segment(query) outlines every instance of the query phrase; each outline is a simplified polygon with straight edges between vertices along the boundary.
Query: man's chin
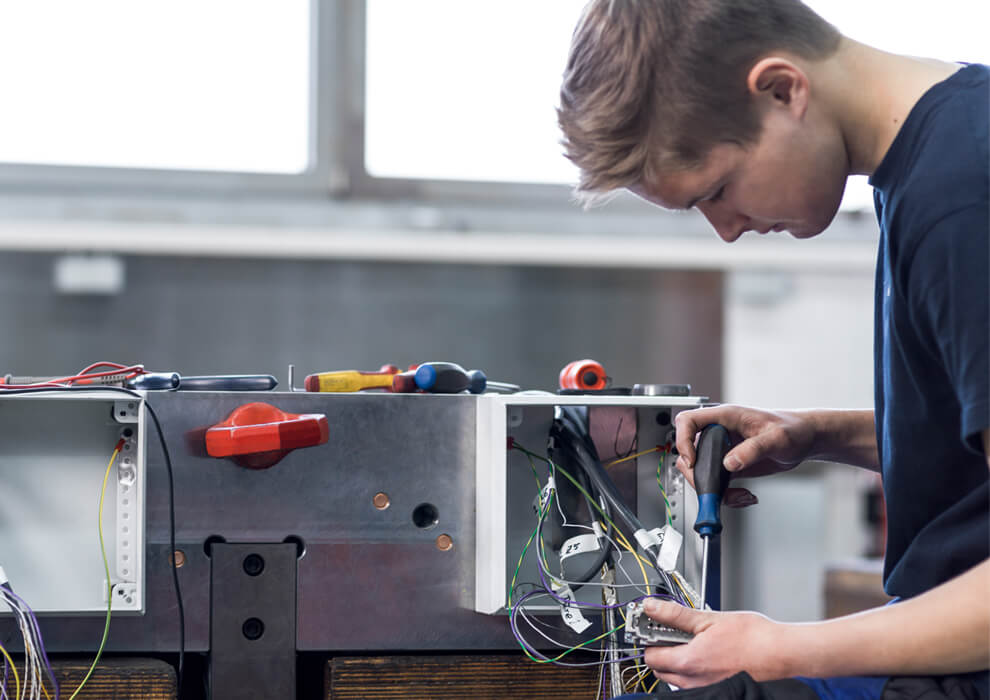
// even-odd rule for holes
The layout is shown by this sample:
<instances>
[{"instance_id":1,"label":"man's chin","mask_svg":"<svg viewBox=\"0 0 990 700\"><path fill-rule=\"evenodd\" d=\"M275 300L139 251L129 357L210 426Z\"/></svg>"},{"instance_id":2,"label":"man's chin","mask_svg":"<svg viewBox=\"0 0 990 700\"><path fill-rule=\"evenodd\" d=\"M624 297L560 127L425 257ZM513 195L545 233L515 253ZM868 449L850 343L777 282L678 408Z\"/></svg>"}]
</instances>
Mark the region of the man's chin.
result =
<instances>
[{"instance_id":1,"label":"man's chin","mask_svg":"<svg viewBox=\"0 0 990 700\"><path fill-rule=\"evenodd\" d=\"M808 239L816 236L822 233L827 227L827 223L825 226L811 225L790 227L786 229L791 236L797 239Z\"/></svg>"}]
</instances>

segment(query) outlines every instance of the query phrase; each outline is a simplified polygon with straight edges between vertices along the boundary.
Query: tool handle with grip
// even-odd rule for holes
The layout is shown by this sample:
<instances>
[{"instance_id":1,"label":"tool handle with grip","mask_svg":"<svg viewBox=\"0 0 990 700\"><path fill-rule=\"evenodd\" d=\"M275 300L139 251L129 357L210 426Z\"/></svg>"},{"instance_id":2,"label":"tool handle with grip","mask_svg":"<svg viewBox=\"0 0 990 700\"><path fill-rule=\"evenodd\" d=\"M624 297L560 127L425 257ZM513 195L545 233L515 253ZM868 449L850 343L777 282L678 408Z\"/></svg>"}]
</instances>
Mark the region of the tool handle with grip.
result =
<instances>
[{"instance_id":1,"label":"tool handle with grip","mask_svg":"<svg viewBox=\"0 0 990 700\"><path fill-rule=\"evenodd\" d=\"M698 496L698 513L694 528L703 538L719 534L722 529L719 510L723 496L729 483L730 475L723 465L723 461L731 446L727 429L717 424L710 424L703 429L698 440L694 470L695 489Z\"/></svg>"},{"instance_id":2,"label":"tool handle with grip","mask_svg":"<svg viewBox=\"0 0 990 700\"><path fill-rule=\"evenodd\" d=\"M369 389L391 389L394 375L390 372L368 372L348 370L327 372L308 375L304 381L305 390L309 392L354 392Z\"/></svg>"},{"instance_id":3,"label":"tool handle with grip","mask_svg":"<svg viewBox=\"0 0 990 700\"><path fill-rule=\"evenodd\" d=\"M415 372L415 380L417 385L421 390L433 393L459 393L466 390L476 394L484 392L487 382L485 374L479 370L466 371L458 364L446 362L427 362L418 366Z\"/></svg>"}]
</instances>

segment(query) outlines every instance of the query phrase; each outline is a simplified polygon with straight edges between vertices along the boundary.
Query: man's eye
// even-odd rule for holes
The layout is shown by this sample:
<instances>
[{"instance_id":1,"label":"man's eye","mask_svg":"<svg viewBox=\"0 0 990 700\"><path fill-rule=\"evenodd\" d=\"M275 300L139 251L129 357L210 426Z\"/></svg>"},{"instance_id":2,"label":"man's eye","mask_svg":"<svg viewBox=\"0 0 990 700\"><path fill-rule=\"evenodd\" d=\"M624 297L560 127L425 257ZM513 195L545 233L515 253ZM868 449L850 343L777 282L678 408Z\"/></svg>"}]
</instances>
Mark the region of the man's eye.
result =
<instances>
[{"instance_id":1,"label":"man's eye","mask_svg":"<svg viewBox=\"0 0 990 700\"><path fill-rule=\"evenodd\" d=\"M709 201L715 202L720 201L723 195L725 190L725 186L724 185L719 188L715 194L711 196Z\"/></svg>"}]
</instances>

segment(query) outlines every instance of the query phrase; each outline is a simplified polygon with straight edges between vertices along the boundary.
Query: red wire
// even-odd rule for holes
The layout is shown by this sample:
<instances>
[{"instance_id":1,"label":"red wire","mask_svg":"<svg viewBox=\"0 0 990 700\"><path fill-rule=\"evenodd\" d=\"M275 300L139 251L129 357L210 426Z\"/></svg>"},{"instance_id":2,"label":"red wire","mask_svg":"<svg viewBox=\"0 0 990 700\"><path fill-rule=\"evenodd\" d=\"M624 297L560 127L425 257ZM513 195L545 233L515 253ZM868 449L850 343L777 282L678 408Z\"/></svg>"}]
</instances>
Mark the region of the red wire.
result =
<instances>
[{"instance_id":1,"label":"red wire","mask_svg":"<svg viewBox=\"0 0 990 700\"><path fill-rule=\"evenodd\" d=\"M145 373L144 366L140 364L127 366L112 362L98 362L90 365L76 375L25 385L6 384L0 385L0 388L11 389L52 387L56 388L87 380L92 380L107 377L121 375L124 380ZM109 367L114 369L102 372L92 372L99 367Z\"/></svg>"},{"instance_id":2,"label":"red wire","mask_svg":"<svg viewBox=\"0 0 990 700\"><path fill-rule=\"evenodd\" d=\"M90 365L84 369L79 372L78 375L83 375L88 373L98 367L104 367L102 366L111 367L120 370L125 368L126 366L118 363L110 362L98 362Z\"/></svg>"}]
</instances>

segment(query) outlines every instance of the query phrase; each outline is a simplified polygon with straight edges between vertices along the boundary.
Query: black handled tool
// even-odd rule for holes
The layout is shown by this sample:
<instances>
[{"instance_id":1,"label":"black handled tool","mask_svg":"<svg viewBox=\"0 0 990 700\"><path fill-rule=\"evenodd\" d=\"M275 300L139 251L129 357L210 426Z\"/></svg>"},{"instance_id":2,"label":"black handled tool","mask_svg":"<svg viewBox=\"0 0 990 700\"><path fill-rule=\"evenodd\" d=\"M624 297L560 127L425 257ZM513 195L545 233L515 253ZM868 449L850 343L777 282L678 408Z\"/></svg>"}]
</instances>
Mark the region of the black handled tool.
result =
<instances>
[{"instance_id":1,"label":"black handled tool","mask_svg":"<svg viewBox=\"0 0 990 700\"><path fill-rule=\"evenodd\" d=\"M694 470L694 479L695 489L698 496L698 513L694 527L703 540L701 591L701 606L705 604L708 571L709 545L712 536L718 536L722 530L720 515L721 502L729 482L730 475L723 465L723 460L731 447L728 432L722 425L710 424L703 429L698 440Z\"/></svg>"}]
</instances>

